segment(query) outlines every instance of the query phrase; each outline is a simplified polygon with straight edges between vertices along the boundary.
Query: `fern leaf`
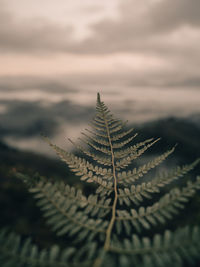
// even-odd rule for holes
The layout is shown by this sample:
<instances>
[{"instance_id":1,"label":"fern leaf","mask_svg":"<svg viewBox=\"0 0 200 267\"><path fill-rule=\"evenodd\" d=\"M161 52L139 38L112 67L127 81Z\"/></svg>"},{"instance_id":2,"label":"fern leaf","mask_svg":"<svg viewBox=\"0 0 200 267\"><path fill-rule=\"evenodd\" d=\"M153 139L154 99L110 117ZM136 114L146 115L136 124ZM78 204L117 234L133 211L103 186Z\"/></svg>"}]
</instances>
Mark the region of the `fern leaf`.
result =
<instances>
[{"instance_id":1,"label":"fern leaf","mask_svg":"<svg viewBox=\"0 0 200 267\"><path fill-rule=\"evenodd\" d=\"M113 181L109 181L112 177L112 172L110 168L104 168L97 166L95 166L90 163L83 158L74 156L73 154L66 152L60 148L54 145L49 141L48 142L56 151L56 152L62 160L66 162L71 169L72 171L76 173L76 175L81 176L81 180L83 180L89 183L93 182L99 184L102 189L112 193L113 190Z\"/></svg>"},{"instance_id":2,"label":"fern leaf","mask_svg":"<svg viewBox=\"0 0 200 267\"><path fill-rule=\"evenodd\" d=\"M3 228L0 232L0 260L1 266L18 267L34 266L41 267L56 267L54 266L63 267L77 267L81 266L83 267L87 267L91 266L93 262L92 259L96 251L96 243L89 243L84 246L85 247L78 250L74 247L69 247L65 249L61 250L58 245L53 245L50 249L46 250L39 250L37 246L33 244L30 238L24 240L18 235L14 233L9 233ZM84 253L86 259L84 262L82 258Z\"/></svg>"},{"instance_id":3,"label":"fern leaf","mask_svg":"<svg viewBox=\"0 0 200 267\"><path fill-rule=\"evenodd\" d=\"M111 166L112 164L110 157L106 157L100 156L85 149L81 146L80 145L76 145L73 141L70 140L75 147L83 153L91 158L95 161L99 163L100 164L107 166Z\"/></svg>"},{"instance_id":4,"label":"fern leaf","mask_svg":"<svg viewBox=\"0 0 200 267\"><path fill-rule=\"evenodd\" d=\"M44 250L40 251L29 239L22 242L20 238L13 234L6 234L0 231L0 264L6 267L45 266L71 267L82 266L104 267L117 266L144 266L148 267L161 266L181 266L185 259L191 262L194 257L199 257L200 247L199 242L200 232L198 227L193 229L185 228L175 232L166 231L164 236L156 235L152 239L145 237L141 238L132 234L135 230L139 232L143 229L150 229L155 226L166 223L168 219L173 219L200 187L200 177L194 182L189 182L181 188L173 188L156 202L137 208L128 207L133 204L138 205L146 198L151 198L153 193L160 193L161 188L186 174L199 163L200 158L191 164L179 167L167 174L160 175L148 182L136 182L152 169L159 165L174 151L175 147L169 150L138 168L127 167L160 139L149 139L132 145L133 140L138 134L132 134L133 129L125 129L126 122L114 118L107 106L101 101L99 93L97 97L96 114L91 123L92 130L85 130L92 135L82 133L87 140L82 140L90 149L77 145L69 139L84 155L77 156L72 153L67 152L53 144L46 138L47 143L55 150L58 155L82 181L96 184L96 192L87 196L80 190L60 182L51 183L46 179L38 175L30 178L26 175L18 174L17 176L27 184L30 192L34 193L38 205L42 211L47 222L58 235L67 235L73 238L73 242L79 243L78 250L72 247L62 252L58 246L54 246L48 251ZM99 243L92 242L95 238ZM120 206L126 204L126 209Z\"/></svg>"},{"instance_id":5,"label":"fern leaf","mask_svg":"<svg viewBox=\"0 0 200 267\"><path fill-rule=\"evenodd\" d=\"M113 243L110 249L112 253L118 254L119 261L121 264L118 266L124 266L122 263L127 262L127 266L131 266L131 263L137 262L137 266L152 267L158 267L162 266L165 267L170 266L174 267L181 266L187 261L189 263L194 263L194 259L200 259L200 245L199 241L200 237L200 230L198 226L191 228L187 227L178 229L174 232L167 230L165 231L163 236L158 234L155 235L152 240L147 237L140 238L136 235L132 235L132 239L130 242L127 238L122 242L116 239Z\"/></svg>"},{"instance_id":6,"label":"fern leaf","mask_svg":"<svg viewBox=\"0 0 200 267\"><path fill-rule=\"evenodd\" d=\"M112 134L120 131L121 129L122 131L125 125L125 124L126 123L122 124L112 128L113 127L109 128L110 130L110 134Z\"/></svg>"},{"instance_id":7,"label":"fern leaf","mask_svg":"<svg viewBox=\"0 0 200 267\"><path fill-rule=\"evenodd\" d=\"M147 144L153 141L153 138L149 139L148 139L142 142L140 142L123 150L118 151L120 152L116 151L115 153L115 157L118 158L123 158L130 155L131 154L136 153L139 148L146 145Z\"/></svg>"},{"instance_id":8,"label":"fern leaf","mask_svg":"<svg viewBox=\"0 0 200 267\"><path fill-rule=\"evenodd\" d=\"M108 138L106 134L100 133L96 131L96 132L86 129L84 129L98 138L101 137L99 138L103 138L103 140L107 141Z\"/></svg>"},{"instance_id":9,"label":"fern leaf","mask_svg":"<svg viewBox=\"0 0 200 267\"><path fill-rule=\"evenodd\" d=\"M103 132L104 136L108 136L106 134L107 132L105 126L105 125L100 126L102 125L95 123L97 122L92 122L88 125L92 126L90 127L94 129L92 130L94 130L101 133L102 134Z\"/></svg>"},{"instance_id":10,"label":"fern leaf","mask_svg":"<svg viewBox=\"0 0 200 267\"><path fill-rule=\"evenodd\" d=\"M58 186L50 183L45 183L42 180L29 190L34 193L36 198L40 201L37 202L38 205L44 213L44 215L47 219L47 223L51 225L54 231L56 231L58 235L63 235L67 233L73 235L79 233L78 239L83 232L85 233L84 238L93 238L96 234L105 232L105 228L107 224L107 221L100 219L96 219L88 217L88 213L92 211L94 207L102 209L102 205L96 205L95 201L97 201L96 198L91 196L91 197L84 201L91 205L86 206L82 204L77 201L78 196L77 195L81 193L75 193L68 195L66 191L63 195L62 191L58 190ZM74 189L70 189L71 192ZM105 216L105 214L102 215Z\"/></svg>"},{"instance_id":11,"label":"fern leaf","mask_svg":"<svg viewBox=\"0 0 200 267\"><path fill-rule=\"evenodd\" d=\"M122 148L133 140L138 134L136 133L135 135L131 136L131 137L126 139L126 140L116 143L118 142L115 142L113 144L113 148L116 149ZM116 152L114 152L115 157L117 158L118 153Z\"/></svg>"},{"instance_id":12,"label":"fern leaf","mask_svg":"<svg viewBox=\"0 0 200 267\"><path fill-rule=\"evenodd\" d=\"M101 197L105 196L105 195L109 196L113 191L114 193L114 186L113 188L111 183L106 184L105 182L103 183L102 181L102 184L98 186L97 190L96 188L96 192L98 195L99 193Z\"/></svg>"},{"instance_id":13,"label":"fern leaf","mask_svg":"<svg viewBox=\"0 0 200 267\"><path fill-rule=\"evenodd\" d=\"M131 216L128 211L124 210L117 210L118 216L116 219L118 221L127 221L126 224L132 225L139 231L141 231L141 226L149 230L151 224L156 225L159 223L165 223L167 219L172 219L173 215L179 213L179 209L183 209L184 207L183 203L188 202L189 198L193 196L197 189L200 189L200 177L197 177L197 179L194 183L190 182L187 183L187 186L183 187L181 190L177 188L173 188L170 192L161 197L160 200L151 206L146 207L148 208L140 207L137 213L136 209L131 209ZM125 225L125 230L127 228Z\"/></svg>"},{"instance_id":14,"label":"fern leaf","mask_svg":"<svg viewBox=\"0 0 200 267\"><path fill-rule=\"evenodd\" d=\"M110 119L108 116L108 121L107 123L109 127L111 134L113 130L114 133L115 132L120 130L123 129L124 123L118 120ZM91 123L92 128L93 128L98 131L101 131L105 133L107 132L106 129L105 122L101 121L101 123L98 122L94 120ZM102 117L101 117L102 119L104 118Z\"/></svg>"},{"instance_id":15,"label":"fern leaf","mask_svg":"<svg viewBox=\"0 0 200 267\"><path fill-rule=\"evenodd\" d=\"M116 128L120 127L124 127L123 126L125 123L123 121L115 119L116 120L112 119L112 121L108 123L109 127L109 128L111 131Z\"/></svg>"},{"instance_id":16,"label":"fern leaf","mask_svg":"<svg viewBox=\"0 0 200 267\"><path fill-rule=\"evenodd\" d=\"M151 194L154 193L160 193L160 188L161 188L179 178L182 177L194 168L200 161L200 159L196 159L193 163L179 167L178 167L169 173L164 173L164 174L154 178L152 181L143 183L135 186L136 185L131 185L131 187L122 189L119 188L119 194L118 198L121 205L124 203L130 205L130 201L137 205L139 205L144 199L145 198L150 199L152 198Z\"/></svg>"},{"instance_id":17,"label":"fern leaf","mask_svg":"<svg viewBox=\"0 0 200 267\"><path fill-rule=\"evenodd\" d=\"M55 150L57 154L61 159L62 160L67 163L67 164L76 175L83 177L80 179L88 181L86 182L91 182L93 181L100 184L106 179L108 179L108 180L112 178L112 173L110 168L104 168L97 166L95 166L87 161L83 158L79 157L76 156L71 153L65 151L57 146L53 144L46 138L45 139L51 147ZM100 177L98 179L97 175L101 175L105 178L104 179ZM101 163L103 159L101 156Z\"/></svg>"},{"instance_id":18,"label":"fern leaf","mask_svg":"<svg viewBox=\"0 0 200 267\"><path fill-rule=\"evenodd\" d=\"M130 155L116 162L117 169L124 168L128 166L132 161L136 159L143 154L146 150L152 146L161 139L159 138L157 139L145 146L141 149L137 151L134 152L136 153L130 153Z\"/></svg>"},{"instance_id":19,"label":"fern leaf","mask_svg":"<svg viewBox=\"0 0 200 267\"><path fill-rule=\"evenodd\" d=\"M92 137L90 134L90 136L85 133L82 132L82 136L83 134L88 139L93 142L98 143L96 144L107 146L105 147L110 147L110 146L109 142L101 138L97 137L95 137L96 135L97 134L93 132L87 129L86 129L88 132L92 134Z\"/></svg>"},{"instance_id":20,"label":"fern leaf","mask_svg":"<svg viewBox=\"0 0 200 267\"><path fill-rule=\"evenodd\" d=\"M103 153L107 155L111 155L111 151L107 148L101 146L101 147L96 145L93 143L89 141L85 140L79 138L80 140L88 145L97 151Z\"/></svg>"},{"instance_id":21,"label":"fern leaf","mask_svg":"<svg viewBox=\"0 0 200 267\"><path fill-rule=\"evenodd\" d=\"M121 132L126 124L126 122L122 122L121 120L114 119L113 116L110 111L100 99L100 97L97 98L97 103L96 110L97 112L95 118L93 119L92 126L93 129L96 130L98 136L100 133L100 137L101 136L103 132L103 136L102 137L106 138L105 134L107 135L107 139L108 141L108 136L110 136L111 140L114 141L114 138L116 142L118 139L123 137L123 135L121 136L122 133ZM120 135L119 137L116 135Z\"/></svg>"},{"instance_id":22,"label":"fern leaf","mask_svg":"<svg viewBox=\"0 0 200 267\"><path fill-rule=\"evenodd\" d=\"M86 206L86 211L83 211L89 214L90 212L92 217L93 216L103 217L111 210L111 206L109 205L111 201L111 198L100 198L99 200L97 195L90 194L88 198L83 194L81 190L79 188L78 190L73 187L71 187L68 185L66 185L62 182L58 182L54 184L55 186L63 196L67 197L68 201L70 201L72 205L74 203L81 208L85 208ZM37 198L37 195L35 195L35 198Z\"/></svg>"},{"instance_id":23,"label":"fern leaf","mask_svg":"<svg viewBox=\"0 0 200 267\"><path fill-rule=\"evenodd\" d=\"M118 175L118 183L126 184L130 184L134 182L140 178L150 170L154 168L163 162L168 156L174 152L175 148L174 146L172 149L167 151L161 155L157 157L153 160L142 166L138 168L138 171L135 167L132 171L124 172L119 172Z\"/></svg>"},{"instance_id":24,"label":"fern leaf","mask_svg":"<svg viewBox=\"0 0 200 267\"><path fill-rule=\"evenodd\" d=\"M124 131L120 133L113 135L112 133L111 140L113 142L118 141L128 135L132 132L133 132L134 129L132 127L131 129Z\"/></svg>"},{"instance_id":25,"label":"fern leaf","mask_svg":"<svg viewBox=\"0 0 200 267\"><path fill-rule=\"evenodd\" d=\"M101 127L105 127L105 123L104 118L102 115L102 110L100 107L99 110L97 112L97 116L93 118L93 122L98 126ZM107 117L107 123L110 129L117 126L124 124L121 120L115 119L114 119L112 114L109 114Z\"/></svg>"}]
</instances>

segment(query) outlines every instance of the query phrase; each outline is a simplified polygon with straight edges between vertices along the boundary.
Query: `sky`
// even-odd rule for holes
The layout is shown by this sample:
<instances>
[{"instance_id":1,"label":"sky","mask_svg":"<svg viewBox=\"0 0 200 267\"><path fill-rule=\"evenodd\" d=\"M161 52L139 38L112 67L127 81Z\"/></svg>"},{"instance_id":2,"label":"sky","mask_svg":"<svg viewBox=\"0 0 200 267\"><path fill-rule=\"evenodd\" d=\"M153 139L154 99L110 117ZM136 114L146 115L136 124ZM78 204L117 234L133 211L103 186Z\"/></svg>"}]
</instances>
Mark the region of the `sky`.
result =
<instances>
[{"instance_id":1,"label":"sky","mask_svg":"<svg viewBox=\"0 0 200 267\"><path fill-rule=\"evenodd\" d=\"M104 101L119 116L134 122L140 122L168 116L187 116L200 113L200 18L199 14L200 6L200 0L111 0L107 1L87 0L61 0L57 1L49 0L0 0L0 125L2 132L1 137L9 143L24 148L39 148L40 142L33 133L49 129L54 135L55 140L59 142L66 135L78 136L79 131L90 117L96 101L96 93L100 92Z\"/></svg>"}]
</instances>

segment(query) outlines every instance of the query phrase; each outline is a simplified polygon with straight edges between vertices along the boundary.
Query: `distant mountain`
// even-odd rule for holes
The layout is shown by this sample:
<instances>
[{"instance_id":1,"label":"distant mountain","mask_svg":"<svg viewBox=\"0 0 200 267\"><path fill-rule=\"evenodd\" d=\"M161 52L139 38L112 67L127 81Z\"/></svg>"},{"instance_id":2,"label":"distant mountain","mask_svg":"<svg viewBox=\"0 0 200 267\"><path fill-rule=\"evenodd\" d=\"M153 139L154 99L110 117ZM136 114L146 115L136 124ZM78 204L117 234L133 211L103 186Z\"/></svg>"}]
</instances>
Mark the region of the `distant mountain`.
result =
<instances>
[{"instance_id":1,"label":"distant mountain","mask_svg":"<svg viewBox=\"0 0 200 267\"><path fill-rule=\"evenodd\" d=\"M142 124L143 125L136 125L136 128L140 135L139 136L143 139L151 137L161 137L162 139L156 146L157 151L161 152L166 149L178 143L178 145L174 154L178 158L180 162L189 162L195 159L200 156L200 128L196 122L194 122L190 119L185 119L175 118L171 117L173 118L162 119Z\"/></svg>"},{"instance_id":2,"label":"distant mountain","mask_svg":"<svg viewBox=\"0 0 200 267\"><path fill-rule=\"evenodd\" d=\"M191 115L188 119L192 122L198 127L200 128L200 113L195 114Z\"/></svg>"}]
</instances>

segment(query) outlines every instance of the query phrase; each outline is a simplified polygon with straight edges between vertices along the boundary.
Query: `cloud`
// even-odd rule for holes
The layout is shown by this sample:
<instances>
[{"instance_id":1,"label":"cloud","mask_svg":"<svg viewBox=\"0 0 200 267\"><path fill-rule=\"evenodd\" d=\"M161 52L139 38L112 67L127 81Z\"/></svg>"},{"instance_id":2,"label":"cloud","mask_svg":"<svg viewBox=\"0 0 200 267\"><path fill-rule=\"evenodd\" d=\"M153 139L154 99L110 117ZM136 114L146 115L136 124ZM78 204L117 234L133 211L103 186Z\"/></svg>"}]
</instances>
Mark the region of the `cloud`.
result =
<instances>
[{"instance_id":1,"label":"cloud","mask_svg":"<svg viewBox=\"0 0 200 267\"><path fill-rule=\"evenodd\" d=\"M58 25L49 20L40 18L31 19L27 19L21 20L14 16L10 11L6 9L5 5L3 5L0 10L0 52L6 53L7 52L21 52L19 53L36 52L50 52L62 50L66 50L66 44L70 44L71 39L72 41L73 28L71 25L67 26Z\"/></svg>"},{"instance_id":2,"label":"cloud","mask_svg":"<svg viewBox=\"0 0 200 267\"><path fill-rule=\"evenodd\" d=\"M154 28L158 28L162 31L168 31L172 30L172 31L178 28L182 27L186 25L190 25L192 27L200 27L200 18L199 14L200 6L200 1L196 0L190 0L192 1L184 0L174 0L173 3L171 1L163 0L156 5L154 7L150 13L153 22Z\"/></svg>"},{"instance_id":3,"label":"cloud","mask_svg":"<svg viewBox=\"0 0 200 267\"><path fill-rule=\"evenodd\" d=\"M2 92L23 91L21 92L27 91L25 92L32 90L38 90L41 92L47 92L52 93L50 92L63 93L76 92L79 90L73 86L66 81L66 79L51 77L42 77L31 75L33 76L22 76L24 75L17 76L13 76L9 75L9 77L7 76L0 76L0 91Z\"/></svg>"},{"instance_id":4,"label":"cloud","mask_svg":"<svg viewBox=\"0 0 200 267\"><path fill-rule=\"evenodd\" d=\"M38 18L21 20L13 15L6 7L6 1L0 11L0 51L4 53L8 52L27 53L55 53L60 52L93 54L125 52L162 53L178 53L194 49L199 52L197 44L200 40L200 15L199 17L200 4L200 0L176 0L172 1L164 0L148 2L144 1L122 0L119 6L119 16L116 18L105 18L96 23L90 25L91 36L79 42L73 38L74 30L71 25L56 24L50 20Z\"/></svg>"},{"instance_id":5,"label":"cloud","mask_svg":"<svg viewBox=\"0 0 200 267\"><path fill-rule=\"evenodd\" d=\"M84 13L86 15L93 13L94 14L98 14L98 13L103 11L105 9L103 5L99 4L92 4L88 5L85 5L83 8L83 5L80 9L80 11Z\"/></svg>"},{"instance_id":6,"label":"cloud","mask_svg":"<svg viewBox=\"0 0 200 267\"><path fill-rule=\"evenodd\" d=\"M123 66L119 61L119 71L96 73L92 74L88 73L79 73L64 75L55 75L50 77L30 76L0 76L0 99L5 101L12 100L13 104L17 101L37 102L43 105L54 104L69 100L84 106L93 105L96 95L99 90L107 99L107 101L111 101L122 94L126 97L130 94L129 90L141 90L141 96L144 89L147 90L157 89L162 90L178 89L183 90L190 90L192 94L200 88L200 82L199 75L192 72L193 67L191 65L188 71L183 63L178 69L176 64L174 62L174 67L163 68L159 67L155 69L152 66L150 69L146 68L145 70L131 70ZM124 71L120 71L121 67Z\"/></svg>"},{"instance_id":7,"label":"cloud","mask_svg":"<svg viewBox=\"0 0 200 267\"><path fill-rule=\"evenodd\" d=\"M189 1L185 0L179 0L171 1L165 0L147 3L144 1L138 1L126 0L128 1L123 1L119 8L120 15L118 19L105 19L91 26L94 34L81 45L80 52L82 48L85 52L98 53L115 53L120 51L127 52L138 52L160 54L179 54L189 50L200 51L197 45L197 40L200 41L200 18L198 10L200 10L200 2L196 0Z\"/></svg>"}]
</instances>

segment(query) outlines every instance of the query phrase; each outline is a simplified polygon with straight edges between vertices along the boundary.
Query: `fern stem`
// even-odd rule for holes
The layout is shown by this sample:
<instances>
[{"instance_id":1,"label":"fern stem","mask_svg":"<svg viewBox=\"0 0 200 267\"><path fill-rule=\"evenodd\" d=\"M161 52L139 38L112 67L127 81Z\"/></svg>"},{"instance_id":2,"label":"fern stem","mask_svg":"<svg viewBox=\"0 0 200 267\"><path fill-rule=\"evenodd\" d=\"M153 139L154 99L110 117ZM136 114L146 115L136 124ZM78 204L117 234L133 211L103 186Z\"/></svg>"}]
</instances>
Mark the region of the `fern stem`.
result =
<instances>
[{"instance_id":1,"label":"fern stem","mask_svg":"<svg viewBox=\"0 0 200 267\"><path fill-rule=\"evenodd\" d=\"M107 135L110 148L110 149L112 160L113 177L114 181L114 194L115 194L113 203L112 208L112 216L110 222L106 231L106 237L103 249L104 249L104 252L102 257L96 259L95 264L94 262L94 267L100 267L102 263L105 253L110 250L110 247L111 235L115 220L116 220L116 210L118 197L117 186L116 168L115 165L115 159L112 142L111 139L110 132L108 124L106 117L106 115L104 112L102 105L102 103L99 96L98 101L101 108L101 112L102 112L106 128Z\"/></svg>"},{"instance_id":2,"label":"fern stem","mask_svg":"<svg viewBox=\"0 0 200 267\"><path fill-rule=\"evenodd\" d=\"M108 142L109 140L110 149L112 160L113 177L114 181L114 199L112 207L112 216L110 222L106 231L106 237L104 245L104 251L106 252L110 250L111 235L115 220L116 220L116 209L118 197L117 186L116 168L115 165L115 159L112 142L111 139L110 132L108 124L105 113L104 113L100 99L99 102L103 116L104 119L107 132ZM95 262L94 267L100 267L103 259L102 258L98 258Z\"/></svg>"},{"instance_id":3,"label":"fern stem","mask_svg":"<svg viewBox=\"0 0 200 267\"><path fill-rule=\"evenodd\" d=\"M111 141L110 131L108 125L105 114L104 117L107 133L108 139L110 146L111 155L112 159L113 176L114 182L114 199L112 207L112 217L109 224L107 229L106 232L106 237L104 245L104 250L107 251L109 250L110 246L111 235L113 227L116 217L116 209L118 197L117 186L116 170L115 167L115 159L112 142Z\"/></svg>"},{"instance_id":4,"label":"fern stem","mask_svg":"<svg viewBox=\"0 0 200 267\"><path fill-rule=\"evenodd\" d=\"M112 162L113 170L114 186L114 193L115 195L112 208L112 217L108 227L106 231L106 239L104 245L104 250L107 251L109 250L110 246L111 234L116 217L116 209L118 197L117 186L117 181L115 169L114 156L112 147L112 143L111 145ZM110 143L110 140L109 141Z\"/></svg>"}]
</instances>

